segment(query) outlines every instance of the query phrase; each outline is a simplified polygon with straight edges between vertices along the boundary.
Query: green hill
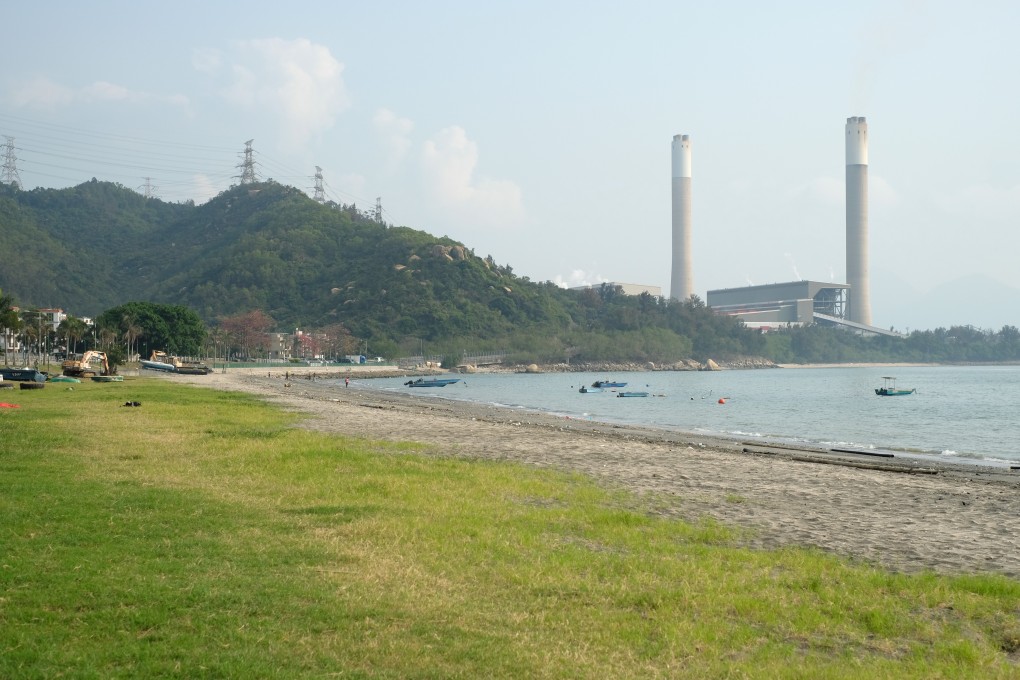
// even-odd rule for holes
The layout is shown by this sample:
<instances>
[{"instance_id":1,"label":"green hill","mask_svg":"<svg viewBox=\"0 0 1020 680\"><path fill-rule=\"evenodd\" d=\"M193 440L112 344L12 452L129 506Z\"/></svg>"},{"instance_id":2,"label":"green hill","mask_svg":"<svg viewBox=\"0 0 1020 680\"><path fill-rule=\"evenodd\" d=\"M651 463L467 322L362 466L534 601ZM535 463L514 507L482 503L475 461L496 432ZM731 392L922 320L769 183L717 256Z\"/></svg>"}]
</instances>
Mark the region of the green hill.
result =
<instances>
[{"instance_id":1,"label":"green hill","mask_svg":"<svg viewBox=\"0 0 1020 680\"><path fill-rule=\"evenodd\" d=\"M342 322L355 336L393 345L414 340L455 347L510 348L542 359L559 358L675 361L710 352L717 356L757 353L762 341L733 321L713 316L703 305L617 295L611 290L576 292L515 276L509 266L498 266L491 257L479 257L465 244L406 227L388 227L364 216L352 207L319 204L297 189L273 183L233 187L201 206L148 199L119 185L94 180L72 188L23 191L7 186L0 187L0 238L5 245L0 288L26 306L60 307L77 316L92 316L132 300L187 305L211 326L224 317L259 309L271 316L280 330L315 329Z\"/></svg>"}]
</instances>

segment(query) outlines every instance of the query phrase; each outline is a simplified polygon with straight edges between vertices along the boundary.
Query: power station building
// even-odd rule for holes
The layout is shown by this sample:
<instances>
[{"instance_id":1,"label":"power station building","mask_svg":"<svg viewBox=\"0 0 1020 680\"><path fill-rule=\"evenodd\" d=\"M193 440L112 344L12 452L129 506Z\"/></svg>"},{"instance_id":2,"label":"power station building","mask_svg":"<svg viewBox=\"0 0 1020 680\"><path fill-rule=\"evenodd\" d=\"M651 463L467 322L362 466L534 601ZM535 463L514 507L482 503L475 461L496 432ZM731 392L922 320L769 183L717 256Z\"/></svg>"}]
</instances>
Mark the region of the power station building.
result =
<instances>
[{"instance_id":1,"label":"power station building","mask_svg":"<svg viewBox=\"0 0 1020 680\"><path fill-rule=\"evenodd\" d=\"M864 117L847 118L845 131L846 197L846 284L801 281L707 291L706 304L717 313L739 317L749 327L764 330L786 326L816 323L836 325L861 333L892 335L899 334L872 326L868 253L868 158L867 123ZM687 136L677 136L673 139L673 287L670 296L678 298L677 291L690 284L690 149ZM683 143L680 167L686 170L686 183L678 183L677 141Z\"/></svg>"},{"instance_id":2,"label":"power station building","mask_svg":"<svg viewBox=\"0 0 1020 680\"><path fill-rule=\"evenodd\" d=\"M791 282L708 291L706 303L715 313L739 317L748 327L763 330L793 325L804 325L812 323L838 323L844 321L847 307L849 286L845 284L836 284L802 280Z\"/></svg>"}]
</instances>

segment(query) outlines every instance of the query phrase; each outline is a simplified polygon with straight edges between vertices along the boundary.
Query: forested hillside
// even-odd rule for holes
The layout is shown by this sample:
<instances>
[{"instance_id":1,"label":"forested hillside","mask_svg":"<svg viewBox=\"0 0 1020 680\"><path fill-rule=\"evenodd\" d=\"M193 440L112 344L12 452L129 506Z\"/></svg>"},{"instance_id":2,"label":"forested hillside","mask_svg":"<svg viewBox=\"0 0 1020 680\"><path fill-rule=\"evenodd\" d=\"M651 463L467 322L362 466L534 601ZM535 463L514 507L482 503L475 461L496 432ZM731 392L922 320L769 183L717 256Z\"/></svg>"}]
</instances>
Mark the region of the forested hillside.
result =
<instances>
[{"instance_id":1,"label":"forested hillside","mask_svg":"<svg viewBox=\"0 0 1020 680\"><path fill-rule=\"evenodd\" d=\"M609 288L578 293L513 275L512 269L455 241L410 228L382 225L349 206L317 204L298 189L273 183L235 187L203 205L163 203L114 184L94 181L69 189L24 191L0 186L0 237L16 258L0 270L0 289L26 306L60 307L77 316L92 316L134 300L188 306L212 327L223 318L260 309L272 319L277 330L316 329L339 324L379 348L428 342L431 347L505 349L542 359L675 361L695 357L753 354L763 347L762 339L729 319L716 317L697 300L684 303L621 296Z\"/></svg>"},{"instance_id":2,"label":"forested hillside","mask_svg":"<svg viewBox=\"0 0 1020 680\"><path fill-rule=\"evenodd\" d=\"M1020 331L1010 325L994 332L965 326L913 332L908 338L866 338L826 327L789 328L762 336L730 318L716 316L697 298L682 302L622 294L610 287L574 292L514 275L511 267L455 241L410 228L381 225L350 206L317 203L297 189L272 183L234 187L203 205L165 203L114 184L94 180L72 188L24 191L0 184L0 296L25 308L58 307L77 317L94 317L136 301L187 307L212 331L256 311L268 324L265 330L340 333L352 343L389 356L416 354L423 347L448 357L466 351L507 350L513 359L543 362L596 361L670 363L688 359L764 356L778 362L919 361L1020 361ZM107 317L114 337L131 336L130 322Z\"/></svg>"}]
</instances>

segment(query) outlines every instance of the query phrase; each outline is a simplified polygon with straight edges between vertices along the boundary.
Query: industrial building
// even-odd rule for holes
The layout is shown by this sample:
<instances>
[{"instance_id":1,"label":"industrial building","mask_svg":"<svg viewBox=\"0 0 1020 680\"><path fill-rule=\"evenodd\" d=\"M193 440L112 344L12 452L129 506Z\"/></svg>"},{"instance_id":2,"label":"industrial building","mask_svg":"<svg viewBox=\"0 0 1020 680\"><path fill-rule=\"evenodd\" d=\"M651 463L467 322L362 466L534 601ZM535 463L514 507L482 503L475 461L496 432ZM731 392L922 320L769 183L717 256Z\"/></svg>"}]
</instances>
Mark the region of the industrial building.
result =
<instances>
[{"instance_id":1,"label":"industrial building","mask_svg":"<svg viewBox=\"0 0 1020 680\"><path fill-rule=\"evenodd\" d=\"M764 330L786 326L816 323L840 326L861 333L891 335L899 334L872 326L868 253L868 158L867 125L865 117L849 117L845 129L846 200L846 284L801 281L707 291L706 304L717 313L739 317L749 327ZM688 135L676 135L673 140L673 261L671 297L678 298L691 287L690 240L690 147Z\"/></svg>"},{"instance_id":2,"label":"industrial building","mask_svg":"<svg viewBox=\"0 0 1020 680\"><path fill-rule=\"evenodd\" d=\"M844 320L847 305L849 286L845 284L836 284L802 280L791 282L707 291L707 305L719 314L737 316L743 320L748 327L764 330L791 325L803 325L819 321Z\"/></svg>"}]
</instances>

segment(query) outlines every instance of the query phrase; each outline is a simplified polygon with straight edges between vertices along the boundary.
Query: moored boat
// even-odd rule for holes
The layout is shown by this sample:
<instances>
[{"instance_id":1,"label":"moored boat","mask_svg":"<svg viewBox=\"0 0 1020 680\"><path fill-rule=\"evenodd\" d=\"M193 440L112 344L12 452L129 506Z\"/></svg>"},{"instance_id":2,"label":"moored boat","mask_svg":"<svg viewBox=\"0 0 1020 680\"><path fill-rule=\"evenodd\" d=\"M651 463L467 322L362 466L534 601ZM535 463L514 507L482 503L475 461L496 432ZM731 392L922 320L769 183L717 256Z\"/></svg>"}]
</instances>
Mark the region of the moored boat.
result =
<instances>
[{"instance_id":1,"label":"moored boat","mask_svg":"<svg viewBox=\"0 0 1020 680\"><path fill-rule=\"evenodd\" d=\"M883 387L874 389L877 396L903 396L916 393L916 388L908 389L901 389L896 387L896 378L887 376L883 377L884 382L885 380Z\"/></svg>"},{"instance_id":2,"label":"moored boat","mask_svg":"<svg viewBox=\"0 0 1020 680\"><path fill-rule=\"evenodd\" d=\"M166 352L158 350L154 350L148 360L139 360L140 368L168 372L177 372L179 363L174 357L170 357Z\"/></svg>"},{"instance_id":3,"label":"moored boat","mask_svg":"<svg viewBox=\"0 0 1020 680\"><path fill-rule=\"evenodd\" d=\"M604 390L600 387L590 387L582 386L579 390L580 393L600 393Z\"/></svg>"},{"instance_id":4,"label":"moored boat","mask_svg":"<svg viewBox=\"0 0 1020 680\"><path fill-rule=\"evenodd\" d=\"M622 391L617 394L618 397L648 397L649 393L645 391Z\"/></svg>"},{"instance_id":5,"label":"moored boat","mask_svg":"<svg viewBox=\"0 0 1020 680\"><path fill-rule=\"evenodd\" d=\"M46 374L34 368L25 367L25 368L6 368L0 368L0 381L5 380L23 382L32 382L43 383L48 379Z\"/></svg>"},{"instance_id":6,"label":"moored boat","mask_svg":"<svg viewBox=\"0 0 1020 680\"><path fill-rule=\"evenodd\" d=\"M182 361L175 371L181 374L198 375L206 375L212 373L213 369L206 365L199 362L188 362Z\"/></svg>"},{"instance_id":7,"label":"moored boat","mask_svg":"<svg viewBox=\"0 0 1020 680\"><path fill-rule=\"evenodd\" d=\"M408 381L405 385L409 387L444 387L447 385L459 382L460 378L454 379L426 379L420 378L414 381Z\"/></svg>"},{"instance_id":8,"label":"moored boat","mask_svg":"<svg viewBox=\"0 0 1020 680\"><path fill-rule=\"evenodd\" d=\"M596 388L617 388L624 387L628 384L625 382L608 381L610 380L603 381L597 380L592 383L591 387Z\"/></svg>"}]
</instances>

